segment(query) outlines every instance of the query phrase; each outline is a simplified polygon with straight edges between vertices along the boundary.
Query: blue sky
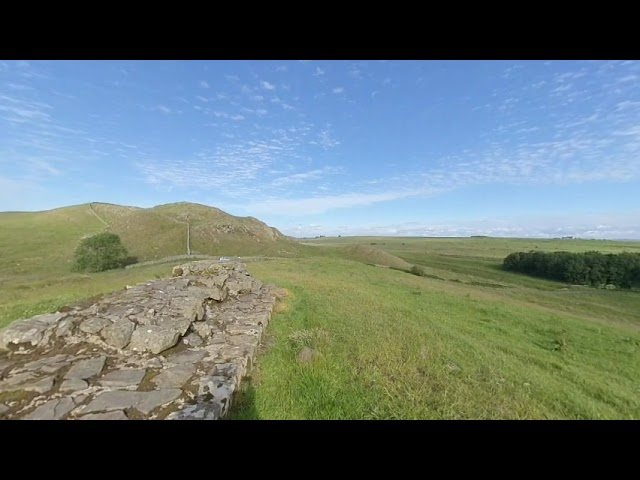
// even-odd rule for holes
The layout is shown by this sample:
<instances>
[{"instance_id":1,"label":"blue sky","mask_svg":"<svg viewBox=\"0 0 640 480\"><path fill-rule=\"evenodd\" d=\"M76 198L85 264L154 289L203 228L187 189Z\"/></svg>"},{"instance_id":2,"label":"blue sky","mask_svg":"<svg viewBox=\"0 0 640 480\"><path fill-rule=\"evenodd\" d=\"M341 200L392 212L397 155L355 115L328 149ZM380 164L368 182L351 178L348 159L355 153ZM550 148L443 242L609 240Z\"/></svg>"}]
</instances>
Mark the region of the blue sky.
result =
<instances>
[{"instance_id":1,"label":"blue sky","mask_svg":"<svg viewBox=\"0 0 640 480\"><path fill-rule=\"evenodd\" d=\"M598 238L640 238L640 61L357 61L0 61L0 210L41 210L94 201L149 207L163 203L190 201L218 207L235 215L254 216L293 236L377 234L447 236L477 235L554 237L564 235Z\"/></svg>"}]
</instances>

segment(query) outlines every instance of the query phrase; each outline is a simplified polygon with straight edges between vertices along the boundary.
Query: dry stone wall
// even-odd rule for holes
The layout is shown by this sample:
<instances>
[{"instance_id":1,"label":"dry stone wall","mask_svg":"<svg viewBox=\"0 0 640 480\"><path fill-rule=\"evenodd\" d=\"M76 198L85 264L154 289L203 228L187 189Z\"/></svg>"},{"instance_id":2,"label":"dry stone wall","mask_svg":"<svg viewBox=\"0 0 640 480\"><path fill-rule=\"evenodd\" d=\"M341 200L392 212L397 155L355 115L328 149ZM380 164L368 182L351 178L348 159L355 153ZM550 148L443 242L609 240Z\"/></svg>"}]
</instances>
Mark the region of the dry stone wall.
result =
<instances>
[{"instance_id":1,"label":"dry stone wall","mask_svg":"<svg viewBox=\"0 0 640 480\"><path fill-rule=\"evenodd\" d=\"M244 264L201 261L174 267L172 277L133 286L86 304L16 322L0 332L0 419L81 419L85 420L168 419L219 419L227 413L234 394L256 354L262 333L269 322L276 299L275 290L249 275Z\"/></svg>"}]
</instances>

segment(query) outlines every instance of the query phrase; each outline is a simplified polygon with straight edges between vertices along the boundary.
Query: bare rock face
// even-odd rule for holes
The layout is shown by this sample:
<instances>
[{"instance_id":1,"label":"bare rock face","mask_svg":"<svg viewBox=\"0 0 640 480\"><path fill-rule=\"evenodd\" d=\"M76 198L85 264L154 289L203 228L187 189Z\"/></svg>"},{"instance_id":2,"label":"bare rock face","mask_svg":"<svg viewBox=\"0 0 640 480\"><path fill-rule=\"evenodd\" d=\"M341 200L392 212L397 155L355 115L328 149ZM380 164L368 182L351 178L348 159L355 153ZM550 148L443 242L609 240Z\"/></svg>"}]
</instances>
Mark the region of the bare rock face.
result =
<instances>
[{"instance_id":1,"label":"bare rock face","mask_svg":"<svg viewBox=\"0 0 640 480\"><path fill-rule=\"evenodd\" d=\"M141 352L148 351L155 354L158 354L176 345L180 337L180 333L172 329L166 329L154 325L150 325L145 327L136 329L133 333L130 345L130 349L134 351Z\"/></svg>"},{"instance_id":2,"label":"bare rock face","mask_svg":"<svg viewBox=\"0 0 640 480\"><path fill-rule=\"evenodd\" d=\"M31 420L57 420L61 419L75 407L75 404L72 399L68 397L65 397L60 399L50 401L40 406L30 414L24 417L24 419Z\"/></svg>"},{"instance_id":3,"label":"bare rock face","mask_svg":"<svg viewBox=\"0 0 640 480\"><path fill-rule=\"evenodd\" d=\"M76 362L66 374L64 378L67 379L86 379L98 375L102 370L106 360L106 356L100 356Z\"/></svg>"},{"instance_id":4,"label":"bare rock face","mask_svg":"<svg viewBox=\"0 0 640 480\"><path fill-rule=\"evenodd\" d=\"M116 410L118 411L113 411L108 413L96 414L90 414L80 417L80 420L128 420L128 418L124 412L120 410Z\"/></svg>"},{"instance_id":5,"label":"bare rock face","mask_svg":"<svg viewBox=\"0 0 640 480\"><path fill-rule=\"evenodd\" d=\"M112 324L110 320L100 317L91 318L84 321L80 324L79 328L82 332L92 334L97 334L106 327Z\"/></svg>"},{"instance_id":6,"label":"bare rock face","mask_svg":"<svg viewBox=\"0 0 640 480\"><path fill-rule=\"evenodd\" d=\"M0 419L56 420L61 419L112 420L142 419L219 419L228 412L235 392L252 361L276 301L274 289L251 277L242 263L201 261L173 267L172 277L135 285L106 296L88 306L78 306L16 322L0 332L0 393L7 393L10 399L0 405Z\"/></svg>"},{"instance_id":7,"label":"bare rock face","mask_svg":"<svg viewBox=\"0 0 640 480\"><path fill-rule=\"evenodd\" d=\"M30 319L19 322L0 332L0 350L7 350L11 344L25 347L33 347L46 344L50 337L59 320L66 315L63 313L48 314L39 315Z\"/></svg>"},{"instance_id":8,"label":"bare rock face","mask_svg":"<svg viewBox=\"0 0 640 480\"><path fill-rule=\"evenodd\" d=\"M123 349L129 344L132 335L135 328L135 324L129 320L125 318L116 321L102 330L101 335L105 343L119 349Z\"/></svg>"},{"instance_id":9,"label":"bare rock face","mask_svg":"<svg viewBox=\"0 0 640 480\"><path fill-rule=\"evenodd\" d=\"M166 369L152 380L159 388L165 388L169 389L174 388L182 388L187 381L192 377L195 372L196 368L195 364L185 363Z\"/></svg>"}]
</instances>

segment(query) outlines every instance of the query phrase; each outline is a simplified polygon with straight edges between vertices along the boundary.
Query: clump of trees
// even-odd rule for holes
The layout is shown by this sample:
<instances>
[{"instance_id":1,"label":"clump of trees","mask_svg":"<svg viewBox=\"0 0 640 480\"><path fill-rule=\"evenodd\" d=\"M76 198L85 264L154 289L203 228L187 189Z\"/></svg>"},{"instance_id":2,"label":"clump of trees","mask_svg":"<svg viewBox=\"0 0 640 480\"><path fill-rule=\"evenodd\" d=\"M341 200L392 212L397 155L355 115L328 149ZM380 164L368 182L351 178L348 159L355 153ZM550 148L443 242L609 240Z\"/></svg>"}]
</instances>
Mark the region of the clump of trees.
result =
<instances>
[{"instance_id":1,"label":"clump of trees","mask_svg":"<svg viewBox=\"0 0 640 480\"><path fill-rule=\"evenodd\" d=\"M86 238L82 239L75 252L73 270L83 272L99 272L118 268L122 268L127 265L138 262L136 258L129 255L119 236L112 233L105 232Z\"/></svg>"},{"instance_id":2,"label":"clump of trees","mask_svg":"<svg viewBox=\"0 0 640 480\"><path fill-rule=\"evenodd\" d=\"M630 288L640 286L640 253L605 254L594 251L580 253L531 251L510 253L503 261L503 269L580 285L589 285L599 287L610 285L622 288Z\"/></svg>"}]
</instances>

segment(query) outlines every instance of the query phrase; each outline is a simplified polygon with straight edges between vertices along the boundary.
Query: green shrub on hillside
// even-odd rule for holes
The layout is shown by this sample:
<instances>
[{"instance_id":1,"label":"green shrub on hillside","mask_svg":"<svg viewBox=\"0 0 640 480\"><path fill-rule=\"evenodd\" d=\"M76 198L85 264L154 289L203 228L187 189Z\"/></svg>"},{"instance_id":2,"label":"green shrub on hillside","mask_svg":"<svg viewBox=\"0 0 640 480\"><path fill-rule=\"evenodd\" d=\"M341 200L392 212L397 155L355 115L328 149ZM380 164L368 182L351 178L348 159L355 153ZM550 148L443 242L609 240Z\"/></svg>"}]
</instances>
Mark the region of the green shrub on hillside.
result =
<instances>
[{"instance_id":1,"label":"green shrub on hillside","mask_svg":"<svg viewBox=\"0 0 640 480\"><path fill-rule=\"evenodd\" d=\"M82 239L75 252L75 262L72 268L76 271L87 272L97 272L120 268L132 263L137 262L135 258L128 256L128 252L122 243L120 237L115 234L106 232Z\"/></svg>"},{"instance_id":2,"label":"green shrub on hillside","mask_svg":"<svg viewBox=\"0 0 640 480\"><path fill-rule=\"evenodd\" d=\"M410 269L410 273L411 273L418 276L424 276L425 272L424 268L420 266L416 265L415 265Z\"/></svg>"}]
</instances>

